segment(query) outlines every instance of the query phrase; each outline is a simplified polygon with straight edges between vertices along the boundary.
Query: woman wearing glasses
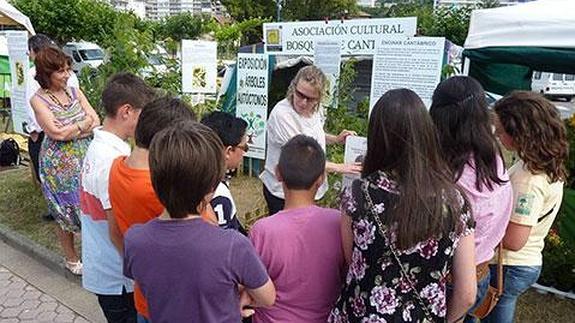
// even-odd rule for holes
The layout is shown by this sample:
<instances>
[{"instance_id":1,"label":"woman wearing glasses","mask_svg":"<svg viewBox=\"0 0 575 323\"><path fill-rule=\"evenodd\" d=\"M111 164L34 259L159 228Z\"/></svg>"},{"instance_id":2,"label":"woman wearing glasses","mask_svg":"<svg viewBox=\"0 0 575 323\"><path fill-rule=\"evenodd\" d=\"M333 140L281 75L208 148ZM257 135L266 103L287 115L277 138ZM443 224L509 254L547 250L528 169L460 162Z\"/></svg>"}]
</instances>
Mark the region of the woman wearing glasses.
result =
<instances>
[{"instance_id":1,"label":"woman wearing glasses","mask_svg":"<svg viewBox=\"0 0 575 323\"><path fill-rule=\"evenodd\" d=\"M264 196L271 216L284 208L284 195L281 182L276 175L275 169L278 163L281 147L293 137L299 134L303 134L314 138L325 151L326 144L344 143L347 136L356 134L352 131L344 130L337 136L325 133L323 121L319 110L326 81L326 77L320 69L312 65L301 68L288 87L286 98L277 103L270 115L267 124L267 151L265 168L260 177L264 185ZM326 168L327 172L350 173L360 173L361 167L357 165L338 164L327 161ZM328 189L328 184L326 180L316 194L316 200L322 198Z\"/></svg>"}]
</instances>

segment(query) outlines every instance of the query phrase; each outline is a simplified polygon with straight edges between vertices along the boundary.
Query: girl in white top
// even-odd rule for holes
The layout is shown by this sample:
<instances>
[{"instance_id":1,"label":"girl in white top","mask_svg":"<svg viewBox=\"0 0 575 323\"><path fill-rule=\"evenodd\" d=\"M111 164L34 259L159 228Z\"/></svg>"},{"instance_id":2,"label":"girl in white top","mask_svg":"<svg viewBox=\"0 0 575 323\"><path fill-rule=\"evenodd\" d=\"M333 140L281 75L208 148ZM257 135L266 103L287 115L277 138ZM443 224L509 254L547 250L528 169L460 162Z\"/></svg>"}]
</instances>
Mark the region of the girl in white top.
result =
<instances>
[{"instance_id":1,"label":"girl in white top","mask_svg":"<svg viewBox=\"0 0 575 323\"><path fill-rule=\"evenodd\" d=\"M267 152L265 164L265 168L260 177L264 185L264 196L271 215L283 209L284 197L281 181L276 175L276 170L282 146L293 137L299 134L304 134L316 139L325 152L326 144L344 143L347 136L356 135L354 131L343 130L338 136L324 133L323 124L319 109L325 83L325 76L319 68L312 65L300 69L290 84L287 93L286 98L277 103L271 113L267 123ZM326 167L327 172L352 173L357 173L361 172L361 166L354 164L339 164L327 162ZM329 187L326 180L316 194L316 199L321 199Z\"/></svg>"},{"instance_id":2,"label":"girl in white top","mask_svg":"<svg viewBox=\"0 0 575 323\"><path fill-rule=\"evenodd\" d=\"M568 146L565 127L556 108L547 100L538 94L526 91L518 91L506 96L495 104L494 109L497 116L496 130L502 144L509 150L515 151L521 159L508 170L514 193L514 203L510 221L503 239L504 290L501 298L491 313L480 322L513 323L515 307L518 297L537 281L541 270L544 240L558 212L562 199L564 182L567 176L565 165L568 153ZM492 265L492 275L494 270Z\"/></svg>"}]
</instances>

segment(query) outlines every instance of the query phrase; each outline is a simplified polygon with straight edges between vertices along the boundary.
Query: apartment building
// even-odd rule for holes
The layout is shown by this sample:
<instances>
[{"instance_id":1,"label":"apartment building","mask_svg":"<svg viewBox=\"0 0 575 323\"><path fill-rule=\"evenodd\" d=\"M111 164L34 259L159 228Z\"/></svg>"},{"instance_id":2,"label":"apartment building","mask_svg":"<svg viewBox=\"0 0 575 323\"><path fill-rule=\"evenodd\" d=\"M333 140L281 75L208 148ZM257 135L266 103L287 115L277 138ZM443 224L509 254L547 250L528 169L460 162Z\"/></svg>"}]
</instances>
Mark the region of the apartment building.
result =
<instances>
[{"instance_id":1,"label":"apartment building","mask_svg":"<svg viewBox=\"0 0 575 323\"><path fill-rule=\"evenodd\" d=\"M220 16L227 14L225 8L220 1L216 0L101 0L110 4L114 7L119 10L131 11L140 17L149 19L158 20L168 16L175 15L184 12L189 12L193 14L204 14Z\"/></svg>"}]
</instances>

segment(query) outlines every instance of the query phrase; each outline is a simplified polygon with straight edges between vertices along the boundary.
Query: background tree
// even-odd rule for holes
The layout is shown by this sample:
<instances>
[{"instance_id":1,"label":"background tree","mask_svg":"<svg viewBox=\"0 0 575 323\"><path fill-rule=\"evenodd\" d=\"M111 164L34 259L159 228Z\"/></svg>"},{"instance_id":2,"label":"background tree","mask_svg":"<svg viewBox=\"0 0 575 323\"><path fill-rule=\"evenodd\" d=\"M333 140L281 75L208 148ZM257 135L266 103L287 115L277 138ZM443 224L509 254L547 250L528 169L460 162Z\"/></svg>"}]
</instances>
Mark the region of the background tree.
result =
<instances>
[{"instance_id":1,"label":"background tree","mask_svg":"<svg viewBox=\"0 0 575 323\"><path fill-rule=\"evenodd\" d=\"M304 21L309 20L320 20L327 18L337 19L343 16L349 16L355 14L358 10L356 0L284 0L281 15L283 21L295 21L300 20Z\"/></svg>"},{"instance_id":2,"label":"background tree","mask_svg":"<svg viewBox=\"0 0 575 323\"><path fill-rule=\"evenodd\" d=\"M235 22L228 24L221 24L213 20L210 25L210 30L218 44L218 54L221 58L230 59L234 59L240 46L257 43L262 41L262 25L264 22L271 21L270 19L252 18L239 22Z\"/></svg>"},{"instance_id":3,"label":"background tree","mask_svg":"<svg viewBox=\"0 0 575 323\"><path fill-rule=\"evenodd\" d=\"M445 37L449 40L458 45L463 46L468 32L471 14L473 8L468 6L453 8L443 7L437 8L434 12L434 18L431 27L426 31L427 35Z\"/></svg>"},{"instance_id":4,"label":"background tree","mask_svg":"<svg viewBox=\"0 0 575 323\"><path fill-rule=\"evenodd\" d=\"M339 18L344 15L350 15L356 13L358 9L355 0L282 0L281 19L285 21L321 20L325 18ZM242 0L223 0L222 2L226 7L231 16L238 21L241 21L250 18L276 18L276 0L254 0L250 1Z\"/></svg>"},{"instance_id":5,"label":"background tree","mask_svg":"<svg viewBox=\"0 0 575 323\"><path fill-rule=\"evenodd\" d=\"M11 0L12 4L30 18L35 30L45 34L61 44L71 40L83 40L95 42L105 46L119 17L123 15L127 19L138 19L130 13L120 12L116 11L109 5L101 1L87 0L68 0L64 1L60 0Z\"/></svg>"},{"instance_id":6,"label":"background tree","mask_svg":"<svg viewBox=\"0 0 575 323\"><path fill-rule=\"evenodd\" d=\"M401 2L385 3L380 2L377 8L361 8L374 17L392 18L393 17L407 17L416 16L418 19L418 34L422 36L430 36L445 37L449 40L458 45L463 45L468 31L471 11L476 8L471 6L451 7L439 7L434 9L433 4L433 0L413 0Z\"/></svg>"},{"instance_id":7,"label":"background tree","mask_svg":"<svg viewBox=\"0 0 575 323\"><path fill-rule=\"evenodd\" d=\"M209 15L194 15L189 12L185 12L175 15L166 17L159 23L156 29L158 38L164 40L162 39L170 38L175 41L179 42L183 39L196 39L202 35L210 31L210 23L212 19Z\"/></svg>"},{"instance_id":8,"label":"background tree","mask_svg":"<svg viewBox=\"0 0 575 323\"><path fill-rule=\"evenodd\" d=\"M226 8L229 14L237 21L241 21L252 18L268 18L276 16L276 4L275 0L221 0L222 3Z\"/></svg>"},{"instance_id":9,"label":"background tree","mask_svg":"<svg viewBox=\"0 0 575 323\"><path fill-rule=\"evenodd\" d=\"M501 5L499 1L500 0L481 0L477 5L477 7L483 9L500 7Z\"/></svg>"}]
</instances>

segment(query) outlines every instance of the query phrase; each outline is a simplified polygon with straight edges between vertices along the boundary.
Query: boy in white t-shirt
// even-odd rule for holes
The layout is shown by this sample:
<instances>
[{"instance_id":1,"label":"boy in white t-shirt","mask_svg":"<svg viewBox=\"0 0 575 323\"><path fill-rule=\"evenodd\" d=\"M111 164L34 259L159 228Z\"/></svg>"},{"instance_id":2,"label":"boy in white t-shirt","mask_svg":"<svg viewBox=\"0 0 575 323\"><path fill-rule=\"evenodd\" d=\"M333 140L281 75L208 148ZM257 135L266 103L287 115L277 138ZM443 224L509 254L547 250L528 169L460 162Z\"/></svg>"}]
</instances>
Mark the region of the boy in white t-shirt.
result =
<instances>
[{"instance_id":1,"label":"boy in white t-shirt","mask_svg":"<svg viewBox=\"0 0 575 323\"><path fill-rule=\"evenodd\" d=\"M125 141L133 136L142 108L155 97L155 91L140 78L130 73L118 73L109 79L102 94L102 103L106 113L102 127L94 129L94 137L86 153L82 169L80 192L83 272L82 283L83 287L96 295L108 322L136 322L136 314L133 297L133 282L122 274L122 257L112 243L109 232L110 227L115 228L108 191L109 175L112 163L116 157L130 154L131 146Z\"/></svg>"}]
</instances>

